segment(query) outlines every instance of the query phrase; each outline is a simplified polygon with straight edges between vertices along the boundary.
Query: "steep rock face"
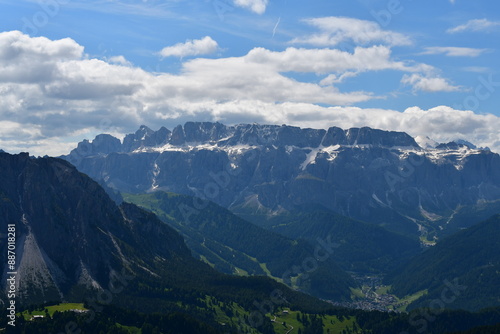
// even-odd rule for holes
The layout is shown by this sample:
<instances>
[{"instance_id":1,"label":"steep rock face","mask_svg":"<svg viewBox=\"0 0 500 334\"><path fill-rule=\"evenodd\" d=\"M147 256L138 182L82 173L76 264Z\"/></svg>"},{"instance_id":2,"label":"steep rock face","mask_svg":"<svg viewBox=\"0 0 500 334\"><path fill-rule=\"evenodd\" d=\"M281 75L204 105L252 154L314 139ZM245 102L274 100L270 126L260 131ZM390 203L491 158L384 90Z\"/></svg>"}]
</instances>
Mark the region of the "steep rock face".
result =
<instances>
[{"instance_id":1,"label":"steep rock face","mask_svg":"<svg viewBox=\"0 0 500 334\"><path fill-rule=\"evenodd\" d=\"M20 301L39 302L77 298L76 290L100 289L107 288L113 274L125 270L133 271L137 255L128 250L138 247L150 255L140 260L143 266L154 256L161 256L167 258L173 254L181 254L186 256L190 254L179 235L173 230L146 214L143 210L127 204L117 207L100 186L88 177L80 173L66 161L53 158L33 159L26 154L14 155L0 153L0 225L4 231L7 224L16 224L16 255L18 276L17 281ZM8 270L4 258L2 264L3 277ZM143 237L150 234L154 239Z\"/></svg>"},{"instance_id":2,"label":"steep rock face","mask_svg":"<svg viewBox=\"0 0 500 334\"><path fill-rule=\"evenodd\" d=\"M136 193L160 190L205 197L240 214L272 214L306 204L318 204L346 216L383 225L394 231L415 235L420 234L428 235L431 241L436 234L450 233L470 224L470 220L461 218L471 212L477 212L479 220L500 210L500 158L498 154L455 143L425 148L420 147L412 137L404 133L378 130L365 127L345 130L335 127L327 129L305 129L289 126L248 124L225 126L219 123L201 123L189 122L174 129L171 134L165 128L155 132L143 127L134 135L129 135L120 148L109 154L89 154L74 150L64 158L76 164L78 169L96 179L104 179L109 186L122 191Z\"/></svg>"},{"instance_id":3,"label":"steep rock face","mask_svg":"<svg viewBox=\"0 0 500 334\"><path fill-rule=\"evenodd\" d=\"M133 151L142 146L155 146L162 145L168 142L172 135L171 131L163 127L156 132L147 127L143 125L135 134L130 134L125 137L123 143L123 148L119 149L113 152L118 152L122 151L127 152Z\"/></svg>"},{"instance_id":4,"label":"steep rock face","mask_svg":"<svg viewBox=\"0 0 500 334\"><path fill-rule=\"evenodd\" d=\"M91 144L87 139L79 143L77 148L74 150L77 156L84 156L104 154L105 155L110 153L115 152L121 151L121 141L113 136L106 134L97 135Z\"/></svg>"}]
</instances>

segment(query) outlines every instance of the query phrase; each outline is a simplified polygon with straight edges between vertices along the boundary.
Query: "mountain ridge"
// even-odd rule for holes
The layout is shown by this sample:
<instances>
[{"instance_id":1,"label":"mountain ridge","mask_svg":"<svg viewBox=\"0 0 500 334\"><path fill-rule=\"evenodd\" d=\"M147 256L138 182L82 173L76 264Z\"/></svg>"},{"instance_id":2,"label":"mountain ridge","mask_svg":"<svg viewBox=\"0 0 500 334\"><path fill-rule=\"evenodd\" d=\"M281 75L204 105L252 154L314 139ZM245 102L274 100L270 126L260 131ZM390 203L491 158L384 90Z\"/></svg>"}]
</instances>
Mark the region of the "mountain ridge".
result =
<instances>
[{"instance_id":1,"label":"mountain ridge","mask_svg":"<svg viewBox=\"0 0 500 334\"><path fill-rule=\"evenodd\" d=\"M437 303L432 301L443 299L444 289L453 285L457 293L454 299L449 298L446 307L470 310L478 310L482 308L496 306L500 303L500 294L498 288L500 284L500 261L498 257L500 250L500 242L497 238L500 234L500 213L482 222L445 238L435 246L418 255L405 265L399 268L386 278L387 282L392 284L392 291L399 296L409 295L420 290L429 289L428 293L411 304L409 308L424 307L436 307Z\"/></svg>"},{"instance_id":2,"label":"mountain ridge","mask_svg":"<svg viewBox=\"0 0 500 334\"><path fill-rule=\"evenodd\" d=\"M113 302L138 310L157 311L157 307L168 309L183 309L176 305L185 300L187 309L194 307L197 298L204 298L208 295L250 309L255 300L266 300L274 290L280 290L291 305L328 309L329 305L313 297L291 290L284 285L266 277L239 277L226 275L218 272L206 264L193 258L182 237L172 228L158 219L154 214L129 203L116 204L96 182L67 162L56 158L32 158L27 153L16 155L0 153L0 226L16 224L16 299L20 305L42 304L53 301L71 301L80 302L102 292L111 293ZM122 293L116 293L117 279L125 280L130 279ZM2 277L6 278L8 270L7 256L0 261ZM5 279L0 293L2 302L6 296ZM0 246L5 246L6 239L0 239Z\"/></svg>"},{"instance_id":3,"label":"mountain ridge","mask_svg":"<svg viewBox=\"0 0 500 334\"><path fill-rule=\"evenodd\" d=\"M374 129L368 127L352 128L346 130L336 127L331 127L327 130L323 129L300 128L295 126L277 125L241 124L233 126L226 126L221 123L203 122L187 122L184 126L178 125L172 131L162 126L157 132L142 124L134 134L127 134L122 141L108 134L99 134L92 142L85 140L79 143L77 148L69 154L69 159L97 154L122 153L129 153L142 148L159 148L165 145L180 146L191 144L213 143L220 147L242 145L278 145L316 148L321 146L326 147L338 145L348 146L365 145L370 145L388 147L403 146L419 148L417 142L410 136L403 132L389 131Z\"/></svg>"},{"instance_id":4,"label":"mountain ridge","mask_svg":"<svg viewBox=\"0 0 500 334\"><path fill-rule=\"evenodd\" d=\"M418 328L410 322L425 316L418 310L409 315L333 308L320 300L292 291L285 286L265 277L235 277L223 275L191 257L187 248L179 234L160 221L155 215L125 202L119 208L99 185L67 162L56 158L34 158L26 154L12 155L0 152L0 226L15 223L17 227L19 251L25 245L39 251L31 260L49 257L52 261L44 260L45 267L26 275L21 272L20 281L38 283L21 288L29 291L28 304L60 299L58 289L65 294L64 298L81 301L99 289L80 284L80 289L73 289L83 271L74 271L83 263L91 283L94 281L111 294L112 305L127 306L127 317L116 318L121 311L105 310L92 325L104 325L118 329L124 324L139 327L147 322L150 327L161 322L166 326L176 325L184 328L199 327L198 333L208 326L222 333L250 330L250 325L262 333L273 333L272 314L283 316L281 304L275 304L277 288L282 294L278 296L286 302L286 310L296 310L293 315L301 314L300 326L305 329L311 321L328 317L328 322L351 323L353 319L361 328L380 333L408 331L414 333ZM463 330L480 325L489 325L498 322L498 311L493 309L477 314L444 311L432 324L432 333L443 333L443 329ZM52 328L50 324L66 325L70 319L84 326L86 316L67 313L52 319L47 318L40 323L41 328ZM57 265L69 279L66 287L37 279L47 272L54 277L51 267ZM134 276L123 290L116 292L111 280L120 269ZM257 323L248 320L251 315L262 315L262 321ZM36 328L38 322L30 322L26 326ZM4 274L7 266L5 257L2 262ZM137 314L137 309L153 315ZM21 263L25 252L19 252ZM45 294L33 293L43 289ZM272 304L270 316L268 303ZM219 322L223 315L224 323Z\"/></svg>"},{"instance_id":5,"label":"mountain ridge","mask_svg":"<svg viewBox=\"0 0 500 334\"><path fill-rule=\"evenodd\" d=\"M304 210L276 216L268 220L255 220L254 222L270 230L294 239L303 239L311 242L326 235L331 236L332 241L338 243L338 247L333 254L335 261L340 264L343 269L353 272L366 273L386 272L391 270L400 263L405 262L422 251L417 238L414 239L397 234L376 225L353 220L324 209L315 209L314 211Z\"/></svg>"},{"instance_id":6,"label":"mountain ridge","mask_svg":"<svg viewBox=\"0 0 500 334\"><path fill-rule=\"evenodd\" d=\"M432 243L440 236L450 234L486 218L500 209L500 156L487 150L475 149L463 144L449 143L430 148L421 148L411 136L404 133L371 129L366 127L343 130L334 126L328 129L304 129L288 126L245 124L233 126L207 122L189 122L182 126L177 126L171 131L163 127L156 132L143 125L136 133L125 136L123 143L109 135L100 135L93 142L83 141L69 155L62 157L75 164L79 170L119 191L131 193L145 193L158 190L206 198L239 214L261 211L269 215L290 210L305 204L319 204L336 213L355 219L380 225L394 232L421 237L424 243ZM462 217L472 212L478 217L473 221Z\"/></svg>"},{"instance_id":7,"label":"mountain ridge","mask_svg":"<svg viewBox=\"0 0 500 334\"><path fill-rule=\"evenodd\" d=\"M2 224L12 223L16 225L17 245L17 261L18 283L19 297L20 301L42 302L76 298L81 295L77 292L79 285L85 289L101 290L109 286L111 277L124 270L130 270L136 256L128 253L130 260L125 260L126 249L142 242L140 230L144 228L155 231L150 237L161 236L164 247L150 250L167 258L174 253L186 256L190 254L181 237L172 229L166 227L161 229L155 228L151 221L152 217L144 216L139 208L124 204L118 208L99 185L65 161L54 158L34 159L27 154L11 155L0 152L0 181L1 209L4 214L1 219ZM6 275L7 266L3 266L2 275Z\"/></svg>"}]
</instances>

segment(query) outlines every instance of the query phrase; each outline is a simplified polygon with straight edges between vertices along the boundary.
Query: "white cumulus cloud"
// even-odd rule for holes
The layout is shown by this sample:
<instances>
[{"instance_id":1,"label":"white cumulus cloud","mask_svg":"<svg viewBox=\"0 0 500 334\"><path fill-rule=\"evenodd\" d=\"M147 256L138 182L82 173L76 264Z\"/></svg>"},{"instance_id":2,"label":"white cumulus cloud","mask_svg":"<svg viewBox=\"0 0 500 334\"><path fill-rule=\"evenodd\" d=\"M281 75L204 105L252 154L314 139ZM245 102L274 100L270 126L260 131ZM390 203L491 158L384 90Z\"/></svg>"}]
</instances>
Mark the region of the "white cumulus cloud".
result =
<instances>
[{"instance_id":1,"label":"white cumulus cloud","mask_svg":"<svg viewBox=\"0 0 500 334\"><path fill-rule=\"evenodd\" d=\"M267 0L233 0L233 2L236 6L248 9L258 14L263 14L266 10L269 1Z\"/></svg>"},{"instance_id":2,"label":"white cumulus cloud","mask_svg":"<svg viewBox=\"0 0 500 334\"><path fill-rule=\"evenodd\" d=\"M383 46L357 47L351 52L327 49L288 48L282 51L273 51L263 48L256 48L241 56L215 59L197 58L184 62L179 73L151 73L127 63L125 58L120 57L106 60L92 59L85 55L83 47L71 39L55 40L30 37L19 32L0 32L0 148L10 152L28 151L37 155L49 154L54 155L65 154L83 138L91 138L100 132L121 135L135 131L141 123L157 128L161 125L172 126L187 120L216 120L228 123L253 122L280 124L284 123L321 128L337 125L346 128L354 126L369 126L391 130L414 131L410 134L427 135L437 140L448 135L453 139L459 135L481 146L489 146L500 151L499 117L443 108L426 111L415 109L403 112L380 109L360 109L351 105L380 97L370 92L341 90L334 85L349 77L354 81L361 72L391 70L407 74L406 81L417 89L427 91L453 91L459 89L440 77L430 75L433 69L426 64L406 63L392 59L390 48ZM315 74L318 82L298 80L292 73Z\"/></svg>"},{"instance_id":3,"label":"white cumulus cloud","mask_svg":"<svg viewBox=\"0 0 500 334\"><path fill-rule=\"evenodd\" d=\"M279 52L268 50L264 48L255 48L248 53L245 57L249 62L266 66L272 66L282 72L294 71L295 72L311 72L319 74L332 72L357 71L375 71L391 69L405 71L417 71L424 68L419 65L408 65L403 62L391 60L391 49L385 46L372 46L367 48L361 47L356 47L353 52L342 51L337 49L310 49L289 47L284 51Z\"/></svg>"},{"instance_id":4,"label":"white cumulus cloud","mask_svg":"<svg viewBox=\"0 0 500 334\"><path fill-rule=\"evenodd\" d=\"M124 56L120 55L118 56L113 56L108 59L109 63L121 65L126 66L132 66L132 63L127 60Z\"/></svg>"},{"instance_id":5,"label":"white cumulus cloud","mask_svg":"<svg viewBox=\"0 0 500 334\"><path fill-rule=\"evenodd\" d=\"M209 36L205 36L204 38L197 40L188 40L184 43L180 43L170 46L164 48L158 53L164 58L173 56L176 57L196 56L213 54L213 53L217 52L219 48L218 43Z\"/></svg>"},{"instance_id":6,"label":"white cumulus cloud","mask_svg":"<svg viewBox=\"0 0 500 334\"><path fill-rule=\"evenodd\" d=\"M382 29L379 24L375 22L345 17L323 17L317 18L305 19L304 22L318 29L319 33L293 39L291 43L308 44L318 46L336 46L344 42L351 41L357 45L365 45L371 43L380 43L393 46L396 45L408 45L412 44L410 38L400 33Z\"/></svg>"},{"instance_id":7,"label":"white cumulus cloud","mask_svg":"<svg viewBox=\"0 0 500 334\"><path fill-rule=\"evenodd\" d=\"M433 93L438 92L447 92L462 91L463 89L462 87L453 85L447 79L437 76L427 76L416 73L411 75L404 75L401 81L403 84L412 86L415 93L416 92L421 91Z\"/></svg>"}]
</instances>

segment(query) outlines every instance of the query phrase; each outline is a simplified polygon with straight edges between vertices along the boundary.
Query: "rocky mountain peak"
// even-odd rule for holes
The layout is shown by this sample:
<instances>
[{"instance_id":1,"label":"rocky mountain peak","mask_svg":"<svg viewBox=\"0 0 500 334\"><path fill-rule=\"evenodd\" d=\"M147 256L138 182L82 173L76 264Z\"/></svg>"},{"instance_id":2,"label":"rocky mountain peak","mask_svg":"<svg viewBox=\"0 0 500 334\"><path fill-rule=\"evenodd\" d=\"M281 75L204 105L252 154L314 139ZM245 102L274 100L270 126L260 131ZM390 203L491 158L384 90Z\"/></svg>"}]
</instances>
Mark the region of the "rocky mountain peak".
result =
<instances>
[{"instance_id":1,"label":"rocky mountain peak","mask_svg":"<svg viewBox=\"0 0 500 334\"><path fill-rule=\"evenodd\" d=\"M161 190L191 195L203 194L214 181L219 188L210 199L228 208L247 207L264 207L269 211L288 209L304 204L318 204L352 218L380 223L391 221L395 232L415 233L419 221L435 225L435 221L450 219L454 209L485 202L494 208L500 195L500 155L454 142L440 145L427 138L417 138L419 142L404 132L386 131L367 127L344 129L333 127L326 129L314 129L283 125L240 124L231 126L209 122L188 122L183 126L179 125L170 132L166 127L154 132L144 126L135 134L128 135L115 154L95 154L91 157L88 152L103 152L87 141L65 158L76 164L80 170L98 180L104 179L109 188L131 193ZM417 208L409 214L400 215L399 211L408 207ZM86 156L74 156L84 146L93 146L84 152ZM214 180L214 174L222 178Z\"/></svg>"},{"instance_id":2,"label":"rocky mountain peak","mask_svg":"<svg viewBox=\"0 0 500 334\"><path fill-rule=\"evenodd\" d=\"M394 132L372 129L367 127L359 128L353 128L345 130L337 127L332 127L327 130L321 129L302 128L294 126L280 125L241 124L229 126L216 122L188 122L183 125L178 125L171 131L164 127L155 132L143 124L135 133L126 136L120 148L116 139L112 141L108 136L96 138L91 144L87 139L80 143L75 155L86 156L102 153L109 154L113 150L117 152L132 152L140 148L144 150L153 149L167 145L181 147L187 144L194 145L215 145L219 147L225 147L241 145L256 146L264 146L310 148L326 147L338 145L345 146L351 146L410 147L418 148L418 145L412 137L402 132Z\"/></svg>"},{"instance_id":3,"label":"rocky mountain peak","mask_svg":"<svg viewBox=\"0 0 500 334\"><path fill-rule=\"evenodd\" d=\"M457 150L461 148L469 148L469 147L463 144L457 143L453 141L454 142L443 143L436 146L436 149L447 150Z\"/></svg>"},{"instance_id":4,"label":"rocky mountain peak","mask_svg":"<svg viewBox=\"0 0 500 334\"><path fill-rule=\"evenodd\" d=\"M97 136L96 136L94 140L92 142L92 147L93 153L99 153L108 154L114 152L120 151L121 147L121 141L118 139L108 134L101 134Z\"/></svg>"},{"instance_id":5,"label":"rocky mountain peak","mask_svg":"<svg viewBox=\"0 0 500 334\"><path fill-rule=\"evenodd\" d=\"M185 144L186 140L184 130L182 126L180 124L173 129L171 138L169 142L170 144L178 146L181 145Z\"/></svg>"}]
</instances>

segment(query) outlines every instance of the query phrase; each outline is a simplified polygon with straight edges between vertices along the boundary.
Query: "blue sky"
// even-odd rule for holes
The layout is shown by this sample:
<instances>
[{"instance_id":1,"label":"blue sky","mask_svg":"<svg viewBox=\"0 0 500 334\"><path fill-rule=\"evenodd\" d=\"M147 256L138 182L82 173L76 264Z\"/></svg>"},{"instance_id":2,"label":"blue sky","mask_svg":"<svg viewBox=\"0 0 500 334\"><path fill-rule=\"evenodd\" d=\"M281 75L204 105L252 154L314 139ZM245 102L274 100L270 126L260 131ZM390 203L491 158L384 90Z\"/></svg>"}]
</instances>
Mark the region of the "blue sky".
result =
<instances>
[{"instance_id":1,"label":"blue sky","mask_svg":"<svg viewBox=\"0 0 500 334\"><path fill-rule=\"evenodd\" d=\"M229 124L248 122L283 124L320 128L332 126L349 127L369 126L427 136L439 141L463 138L500 152L500 2L480 0L366 0L348 1L198 0L86 1L74 0L0 1L0 148L11 152L28 151L38 155L55 155L67 153L80 140L106 131L120 137L144 124L156 129L163 125L170 128L187 120L220 121Z\"/></svg>"}]
</instances>

